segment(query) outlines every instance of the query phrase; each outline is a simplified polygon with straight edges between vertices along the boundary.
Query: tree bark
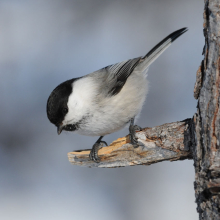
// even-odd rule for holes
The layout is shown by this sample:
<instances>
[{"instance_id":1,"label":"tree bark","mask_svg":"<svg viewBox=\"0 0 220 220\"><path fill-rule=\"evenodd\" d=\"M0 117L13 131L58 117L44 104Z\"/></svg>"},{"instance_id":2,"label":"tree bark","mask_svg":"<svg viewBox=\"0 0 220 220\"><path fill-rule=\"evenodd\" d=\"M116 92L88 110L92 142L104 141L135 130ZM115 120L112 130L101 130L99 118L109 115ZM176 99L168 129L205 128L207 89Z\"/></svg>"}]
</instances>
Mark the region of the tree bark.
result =
<instances>
[{"instance_id":1,"label":"tree bark","mask_svg":"<svg viewBox=\"0 0 220 220\"><path fill-rule=\"evenodd\" d=\"M144 145L137 148L134 148L130 143L129 136L124 137L119 139L115 141L110 145L99 150L98 154L100 158L100 162L96 163L90 160L89 157L90 150L84 150L72 152L68 153L68 157L70 162L75 165L85 166L90 167L117 167L139 165L147 165L168 160L173 161L177 160L192 159L191 138L192 140L191 134L192 136L191 127L192 129L191 119L188 119L181 122L170 123L155 127L151 128L146 128L136 133L139 142L140 142Z\"/></svg>"},{"instance_id":2,"label":"tree bark","mask_svg":"<svg viewBox=\"0 0 220 220\"><path fill-rule=\"evenodd\" d=\"M195 130L196 146L194 149L195 182L195 191L197 206L197 210L199 213L199 218L208 220L215 219L220 219L220 151L219 147L220 129L219 103L220 99L219 93L220 89L220 78L219 74L220 64L220 37L220 0L205 0L204 17L204 26L205 46L203 52L204 58L197 72L197 78L194 93L194 97L198 99L197 112L194 116Z\"/></svg>"}]
</instances>

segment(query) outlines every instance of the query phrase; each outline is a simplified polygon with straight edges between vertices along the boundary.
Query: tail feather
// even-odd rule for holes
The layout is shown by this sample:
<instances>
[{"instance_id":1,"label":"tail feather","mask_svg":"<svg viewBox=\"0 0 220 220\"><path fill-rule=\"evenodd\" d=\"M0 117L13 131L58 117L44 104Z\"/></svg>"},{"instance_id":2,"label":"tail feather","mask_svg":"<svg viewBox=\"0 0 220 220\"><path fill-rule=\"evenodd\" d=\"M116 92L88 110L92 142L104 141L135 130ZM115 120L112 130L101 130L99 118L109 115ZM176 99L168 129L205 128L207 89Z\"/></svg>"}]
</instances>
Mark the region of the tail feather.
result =
<instances>
[{"instance_id":1,"label":"tail feather","mask_svg":"<svg viewBox=\"0 0 220 220\"><path fill-rule=\"evenodd\" d=\"M173 42L179 37L187 31L189 30L186 28L182 28L172 33L165 38L149 51L141 60L142 61L138 66L137 68L144 67L144 69L146 69L162 54L171 44Z\"/></svg>"}]
</instances>

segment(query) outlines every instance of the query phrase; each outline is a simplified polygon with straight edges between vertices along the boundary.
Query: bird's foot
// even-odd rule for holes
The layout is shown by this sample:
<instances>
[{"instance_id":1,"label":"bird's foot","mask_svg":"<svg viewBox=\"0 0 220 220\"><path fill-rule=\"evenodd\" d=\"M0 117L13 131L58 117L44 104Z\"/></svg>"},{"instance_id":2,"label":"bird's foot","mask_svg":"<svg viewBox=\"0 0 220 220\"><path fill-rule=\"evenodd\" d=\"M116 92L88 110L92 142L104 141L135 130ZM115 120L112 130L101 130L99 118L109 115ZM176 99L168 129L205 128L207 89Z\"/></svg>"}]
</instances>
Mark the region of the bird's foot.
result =
<instances>
[{"instance_id":1,"label":"bird's foot","mask_svg":"<svg viewBox=\"0 0 220 220\"><path fill-rule=\"evenodd\" d=\"M136 133L137 131L141 131L142 129L141 127L137 125L133 125L131 124L129 128L130 133L129 137L130 135L130 140L132 145L133 145L134 148L136 148L140 146L144 147L142 146L144 146L140 141L139 143L136 137Z\"/></svg>"},{"instance_id":2,"label":"bird's foot","mask_svg":"<svg viewBox=\"0 0 220 220\"><path fill-rule=\"evenodd\" d=\"M98 156L98 150L105 145L108 146L108 144L104 141L99 141L101 142L96 142L93 146L90 152L90 156L89 154L90 160L91 160L97 163L101 162L100 161L100 158Z\"/></svg>"}]
</instances>

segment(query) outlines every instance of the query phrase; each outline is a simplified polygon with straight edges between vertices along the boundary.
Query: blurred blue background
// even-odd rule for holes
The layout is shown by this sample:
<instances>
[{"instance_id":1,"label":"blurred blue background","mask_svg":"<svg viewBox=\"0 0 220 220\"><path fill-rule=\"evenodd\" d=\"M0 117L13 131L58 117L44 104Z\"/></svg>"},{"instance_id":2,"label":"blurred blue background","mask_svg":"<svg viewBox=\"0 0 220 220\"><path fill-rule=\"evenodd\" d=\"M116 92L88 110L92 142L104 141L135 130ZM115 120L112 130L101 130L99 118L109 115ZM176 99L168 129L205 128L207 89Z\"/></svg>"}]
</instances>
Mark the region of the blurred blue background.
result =
<instances>
[{"instance_id":1,"label":"blurred blue background","mask_svg":"<svg viewBox=\"0 0 220 220\"><path fill-rule=\"evenodd\" d=\"M196 109L196 101L193 97L193 90L196 73L202 59L202 49L204 44L203 31L203 1L193 0L182 1L178 0L122 0L118 1L88 0L40 0L36 1L26 0L0 0L0 97L1 107L0 122L0 211L1 219L7 220L18 219L26 220L91 219L99 219L108 220L112 219L129 220L150 219L159 220L163 219L174 220L198 219L194 194L194 172L193 161L165 162L148 166L141 166L112 169L93 169L74 166L68 162L67 153L73 150L91 148L97 138L81 136L65 132L58 137L55 126L49 123L46 114L46 102L51 91L60 83L68 79L84 75L111 64L145 54L162 39L172 32L183 27L188 27L189 31L179 38L149 69L148 78L150 82L150 91L138 122L139 126L146 127L156 126L169 122L179 121L193 116ZM104 140L110 143L117 138L128 134L128 129L106 136Z\"/></svg>"}]
</instances>

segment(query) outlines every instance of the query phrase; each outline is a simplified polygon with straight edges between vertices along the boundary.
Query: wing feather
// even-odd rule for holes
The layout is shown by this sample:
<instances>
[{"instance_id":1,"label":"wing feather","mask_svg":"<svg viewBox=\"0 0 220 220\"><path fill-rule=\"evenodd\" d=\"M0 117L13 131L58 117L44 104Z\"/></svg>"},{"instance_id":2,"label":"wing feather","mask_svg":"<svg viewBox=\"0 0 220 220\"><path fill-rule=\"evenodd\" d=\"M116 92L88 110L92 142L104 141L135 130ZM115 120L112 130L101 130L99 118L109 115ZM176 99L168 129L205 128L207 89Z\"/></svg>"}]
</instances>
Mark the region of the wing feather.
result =
<instances>
[{"instance_id":1,"label":"wing feather","mask_svg":"<svg viewBox=\"0 0 220 220\"><path fill-rule=\"evenodd\" d=\"M106 79L109 86L109 88L108 95L113 96L118 94L121 90L124 85L136 66L137 66L141 58L142 57L137 57L139 58L136 58L125 61L112 65L108 66L104 68L108 75L107 79Z\"/></svg>"},{"instance_id":2,"label":"wing feather","mask_svg":"<svg viewBox=\"0 0 220 220\"><path fill-rule=\"evenodd\" d=\"M153 63L171 44L174 41L180 36L188 30L187 28L182 28L172 33L165 38L149 51L145 56L132 59L111 65L104 68L100 70L95 72L95 76L97 73L97 77L102 77L103 83L101 87L100 86L100 91L104 94L108 96L113 96L118 94L121 90L125 84L128 78L132 73L135 68L135 66L137 71L146 72L146 69L148 69L149 65Z\"/></svg>"}]
</instances>

